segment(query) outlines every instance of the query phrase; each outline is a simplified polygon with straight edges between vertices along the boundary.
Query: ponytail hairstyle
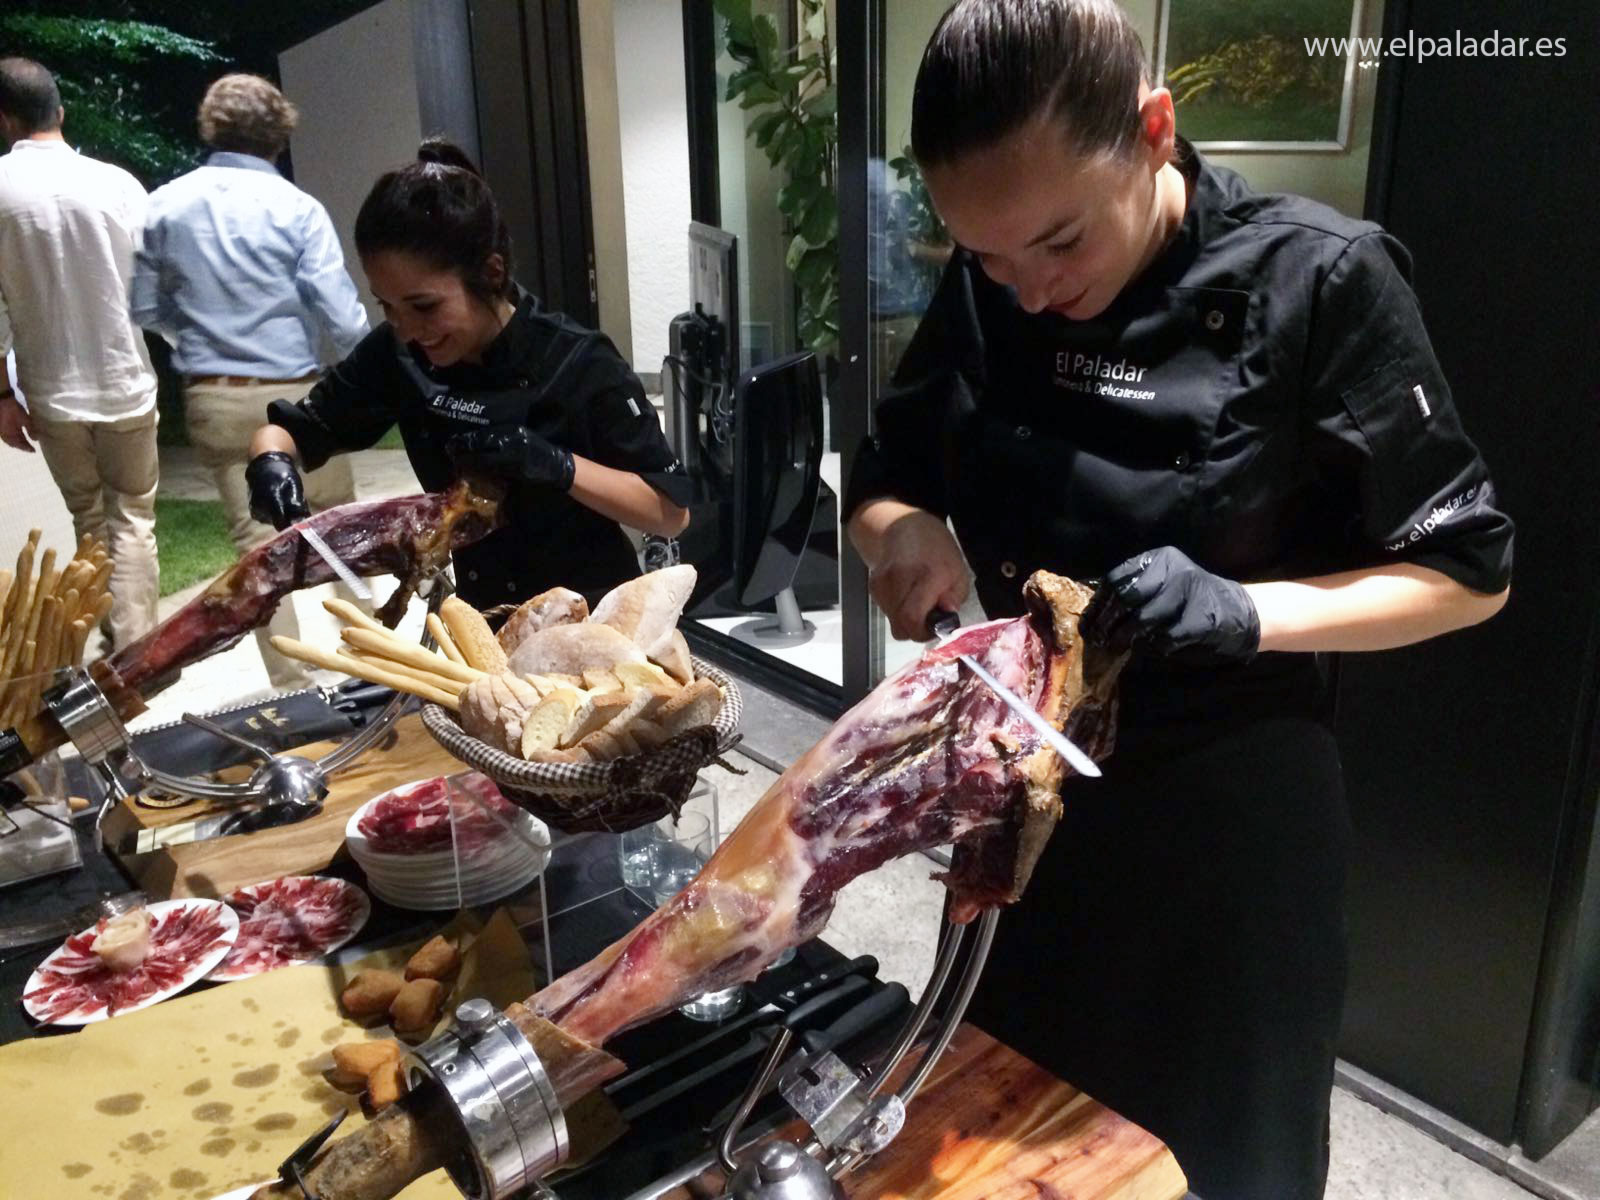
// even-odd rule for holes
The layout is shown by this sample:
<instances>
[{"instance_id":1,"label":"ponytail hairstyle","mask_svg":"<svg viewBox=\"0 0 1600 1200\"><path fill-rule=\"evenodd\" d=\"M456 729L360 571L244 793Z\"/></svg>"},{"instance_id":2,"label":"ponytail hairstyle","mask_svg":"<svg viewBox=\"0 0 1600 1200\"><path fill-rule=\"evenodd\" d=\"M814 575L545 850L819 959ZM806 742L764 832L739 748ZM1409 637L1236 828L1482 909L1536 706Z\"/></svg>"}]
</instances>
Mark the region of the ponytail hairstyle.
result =
<instances>
[{"instance_id":1,"label":"ponytail hairstyle","mask_svg":"<svg viewBox=\"0 0 1600 1200\"><path fill-rule=\"evenodd\" d=\"M1114 0L959 0L942 18L924 52L914 88L911 141L914 156L924 169L949 165L972 152L988 148L1041 116L1055 123L1071 150L1082 156L1131 154L1138 141L1138 92L1148 77L1142 43L1130 20Z\"/></svg>"},{"instance_id":2,"label":"ponytail hairstyle","mask_svg":"<svg viewBox=\"0 0 1600 1200\"><path fill-rule=\"evenodd\" d=\"M418 149L417 161L380 177L364 200L356 220L354 235L358 254L364 259L383 251L407 252L439 269L457 273L469 294L486 304L515 296L510 235L489 187L471 159L455 144L438 137L426 139ZM489 258L499 255L505 267L499 276L490 270Z\"/></svg>"}]
</instances>

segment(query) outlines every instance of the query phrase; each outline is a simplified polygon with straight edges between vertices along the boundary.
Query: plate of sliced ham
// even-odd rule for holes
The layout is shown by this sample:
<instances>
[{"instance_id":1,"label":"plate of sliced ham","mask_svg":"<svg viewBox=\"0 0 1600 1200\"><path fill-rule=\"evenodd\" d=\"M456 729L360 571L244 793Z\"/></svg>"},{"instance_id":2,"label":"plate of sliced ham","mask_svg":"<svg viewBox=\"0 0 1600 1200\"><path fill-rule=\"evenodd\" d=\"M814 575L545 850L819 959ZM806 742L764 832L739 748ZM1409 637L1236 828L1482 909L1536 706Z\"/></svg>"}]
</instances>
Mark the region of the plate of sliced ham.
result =
<instances>
[{"instance_id":1,"label":"plate of sliced ham","mask_svg":"<svg viewBox=\"0 0 1600 1200\"><path fill-rule=\"evenodd\" d=\"M231 981L247 978L279 967L308 962L340 948L354 938L369 918L372 905L362 889L344 879L296 875L243 887L223 898L225 903L237 913L241 922L237 938L224 960L205 977L213 981Z\"/></svg>"},{"instance_id":2,"label":"plate of sliced ham","mask_svg":"<svg viewBox=\"0 0 1600 1200\"><path fill-rule=\"evenodd\" d=\"M221 901L190 898L156 902L101 921L73 936L41 963L28 980L23 993L23 1007L32 1018L47 1024L84 1025L148 1007L198 982L222 961L235 942L241 924L238 915Z\"/></svg>"}]
</instances>

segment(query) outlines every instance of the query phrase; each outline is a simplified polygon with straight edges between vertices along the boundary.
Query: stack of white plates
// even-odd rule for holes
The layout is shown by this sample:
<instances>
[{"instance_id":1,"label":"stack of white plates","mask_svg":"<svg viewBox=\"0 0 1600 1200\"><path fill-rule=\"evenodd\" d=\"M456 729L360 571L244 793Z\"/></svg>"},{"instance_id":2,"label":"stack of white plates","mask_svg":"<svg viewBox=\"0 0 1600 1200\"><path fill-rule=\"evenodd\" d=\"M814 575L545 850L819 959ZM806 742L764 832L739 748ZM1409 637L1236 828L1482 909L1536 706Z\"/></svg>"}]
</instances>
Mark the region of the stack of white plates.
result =
<instances>
[{"instance_id":1,"label":"stack of white plates","mask_svg":"<svg viewBox=\"0 0 1600 1200\"><path fill-rule=\"evenodd\" d=\"M494 827L491 835L475 837L459 853L447 843L443 848L403 853L379 851L360 830L362 819L388 792L363 804L347 822L346 841L353 857L365 872L371 891L390 905L413 910L440 911L487 904L519 891L535 880L549 860L551 839L547 825L523 809L511 809L508 815L510 828Z\"/></svg>"}]
</instances>

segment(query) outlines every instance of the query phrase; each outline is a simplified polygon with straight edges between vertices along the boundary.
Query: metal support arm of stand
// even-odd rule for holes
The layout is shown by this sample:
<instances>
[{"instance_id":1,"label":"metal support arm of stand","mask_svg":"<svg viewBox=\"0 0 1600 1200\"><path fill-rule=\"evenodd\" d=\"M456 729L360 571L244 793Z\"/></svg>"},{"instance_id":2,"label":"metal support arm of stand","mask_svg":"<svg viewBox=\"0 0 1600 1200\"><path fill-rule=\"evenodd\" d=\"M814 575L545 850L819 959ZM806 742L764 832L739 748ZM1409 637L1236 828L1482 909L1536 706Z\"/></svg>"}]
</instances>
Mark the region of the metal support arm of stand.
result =
<instances>
[{"instance_id":1,"label":"metal support arm of stand","mask_svg":"<svg viewBox=\"0 0 1600 1200\"><path fill-rule=\"evenodd\" d=\"M779 1090L795 1112L811 1126L814 1135L803 1151L786 1142L769 1143L743 1165L734 1160L741 1128L785 1055L791 1038L780 1028L717 1146L717 1156L730 1174L727 1196L732 1200L831 1200L844 1195L835 1181L890 1143L904 1125L906 1108L948 1046L967 1009L990 949L999 912L991 907L977 923L977 939L949 1002L933 1031L923 1055L906 1080L891 1093L883 1094L889 1079L910 1050L921 1041L942 996L967 934L967 927L947 924L932 977L885 1061L868 1076L856 1072L831 1052L814 1060L803 1054L783 1068Z\"/></svg>"}]
</instances>

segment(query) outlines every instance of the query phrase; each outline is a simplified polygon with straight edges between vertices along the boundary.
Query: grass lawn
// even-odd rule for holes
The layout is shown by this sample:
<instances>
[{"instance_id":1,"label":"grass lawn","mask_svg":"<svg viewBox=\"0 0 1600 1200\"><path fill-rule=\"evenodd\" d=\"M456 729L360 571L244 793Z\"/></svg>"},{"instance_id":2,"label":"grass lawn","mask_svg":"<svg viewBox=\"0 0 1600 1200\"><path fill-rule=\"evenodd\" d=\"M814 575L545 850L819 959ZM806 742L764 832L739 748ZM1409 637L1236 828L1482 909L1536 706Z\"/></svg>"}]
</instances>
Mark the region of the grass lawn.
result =
<instances>
[{"instance_id":1,"label":"grass lawn","mask_svg":"<svg viewBox=\"0 0 1600 1200\"><path fill-rule=\"evenodd\" d=\"M212 579L235 562L236 553L228 534L222 506L219 501L158 498L156 502L156 531L160 568L160 593L164 597L194 584Z\"/></svg>"}]
</instances>

